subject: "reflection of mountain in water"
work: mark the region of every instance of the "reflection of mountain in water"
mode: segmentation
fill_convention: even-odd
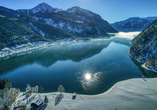
[[[84,59],[92,57],[92,56],[101,52],[103,48],[105,48],[113,41],[117,43],[123,44],[129,46],[127,45],[131,45],[130,44],[127,39],[123,39],[119,40],[121,39],[120,38],[110,39],[95,41],[79,42],[73,43],[69,43],[54,45],[45,49],[34,51],[31,53],[21,56],[15,56],[12,58],[7,59],[9,60],[2,60],[0,64],[0,67],[3,69],[0,69],[0,72],[1,74],[14,69],[23,65],[31,64],[36,63],[38,63],[42,65],[43,66],[48,67],[55,63],[56,62],[60,60],[71,60],[75,62],[79,62]]]
[[[149,78],[152,78],[157,77],[157,74],[156,73],[145,69],[141,66],[142,64],[137,61],[136,60],[131,58],[135,65],[136,65],[143,75]]]

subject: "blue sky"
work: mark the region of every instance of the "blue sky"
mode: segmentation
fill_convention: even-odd
[[[79,6],[82,8],[87,9],[91,11],[100,15],[103,19],[109,21],[107,22],[112,23],[118,21],[124,20],[130,17],[142,17],[157,16],[157,0],[0,0],[0,6],[2,6],[13,9],[30,9],[36,6],[37,4],[45,2],[53,7],[61,8],[65,10],[71,7],[75,6]]]

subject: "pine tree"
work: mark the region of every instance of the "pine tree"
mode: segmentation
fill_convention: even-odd
[[[46,104],[48,103],[48,99],[47,96],[45,96],[44,101],[45,105]]]

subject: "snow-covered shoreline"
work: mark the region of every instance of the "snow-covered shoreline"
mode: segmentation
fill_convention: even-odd
[[[47,105],[45,110],[49,110],[53,109],[58,110],[148,110],[148,109],[152,110],[156,110],[157,108],[156,104],[157,102],[157,90],[156,86],[157,78],[144,78],[146,79],[140,78],[134,78],[136,79],[131,79],[123,81],[121,81],[117,83],[111,88],[108,91],[101,94],[95,95],[85,95],[77,94],[76,99],[74,100],[72,99],[72,95],[74,94],[68,93],[63,93],[63,97],[56,106],[55,104],[56,98],[59,93],[58,92],[48,93],[43,93],[41,94],[41,98],[44,99],[45,95],[48,97],[48,101],[49,101],[48,105]]]
[[[15,54],[16,54],[29,51],[43,47],[47,46],[49,43],[50,42],[44,42],[40,41],[38,42],[28,43],[26,44],[16,45],[13,47],[7,47],[3,48],[0,52],[0,58],[1,58]]]
[[[34,50],[46,48],[50,46],[61,44],[70,43],[74,43],[82,41],[84,42],[89,41],[95,41],[102,40],[106,39],[105,40],[109,38],[105,38],[101,37],[99,38],[80,38],[74,39],[68,38],[55,41],[51,42],[46,42],[42,41],[34,42],[30,43],[30,42],[26,44],[16,45],[12,47],[7,47],[3,48],[0,52],[0,61],[1,59],[1,58],[6,59],[10,58],[10,56],[18,55],[16,56],[25,55],[26,53],[30,53]]]
[[[45,48],[51,45],[61,44],[65,42],[66,41],[70,41],[74,42],[76,40],[72,41],[74,40],[71,40],[71,38],[67,38],[67,39],[58,40],[54,42],[47,42],[43,41],[31,42],[33,43],[28,42],[27,44],[23,44],[17,45],[11,47],[7,47],[3,48],[0,52],[0,58],[2,58],[9,59],[6,57],[16,54],[21,55],[22,53],[22,55],[26,53],[24,52],[32,52],[30,51],[42,48]]]

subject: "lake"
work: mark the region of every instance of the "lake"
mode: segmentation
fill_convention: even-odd
[[[74,92],[82,94],[98,94],[104,92],[114,85],[116,82],[133,78],[141,78],[146,77],[150,78],[157,77],[156,73],[146,70],[141,67],[141,64],[134,60],[129,57],[128,52],[130,48],[130,43],[131,39],[137,35],[137,32],[130,33],[126,33],[110,34],[112,38],[101,38],[93,39],[90,41],[85,41],[65,42],[57,43],[54,45],[49,45],[45,48],[43,48],[25,53],[20,55],[18,54],[11,57],[7,59],[0,59],[0,79],[7,78],[11,83],[13,87],[18,88],[22,91],[24,91],[27,84],[34,86],[38,85],[43,87],[45,92],[52,92],[57,91],[58,86],[61,84],[65,87],[65,92],[73,93]]]

